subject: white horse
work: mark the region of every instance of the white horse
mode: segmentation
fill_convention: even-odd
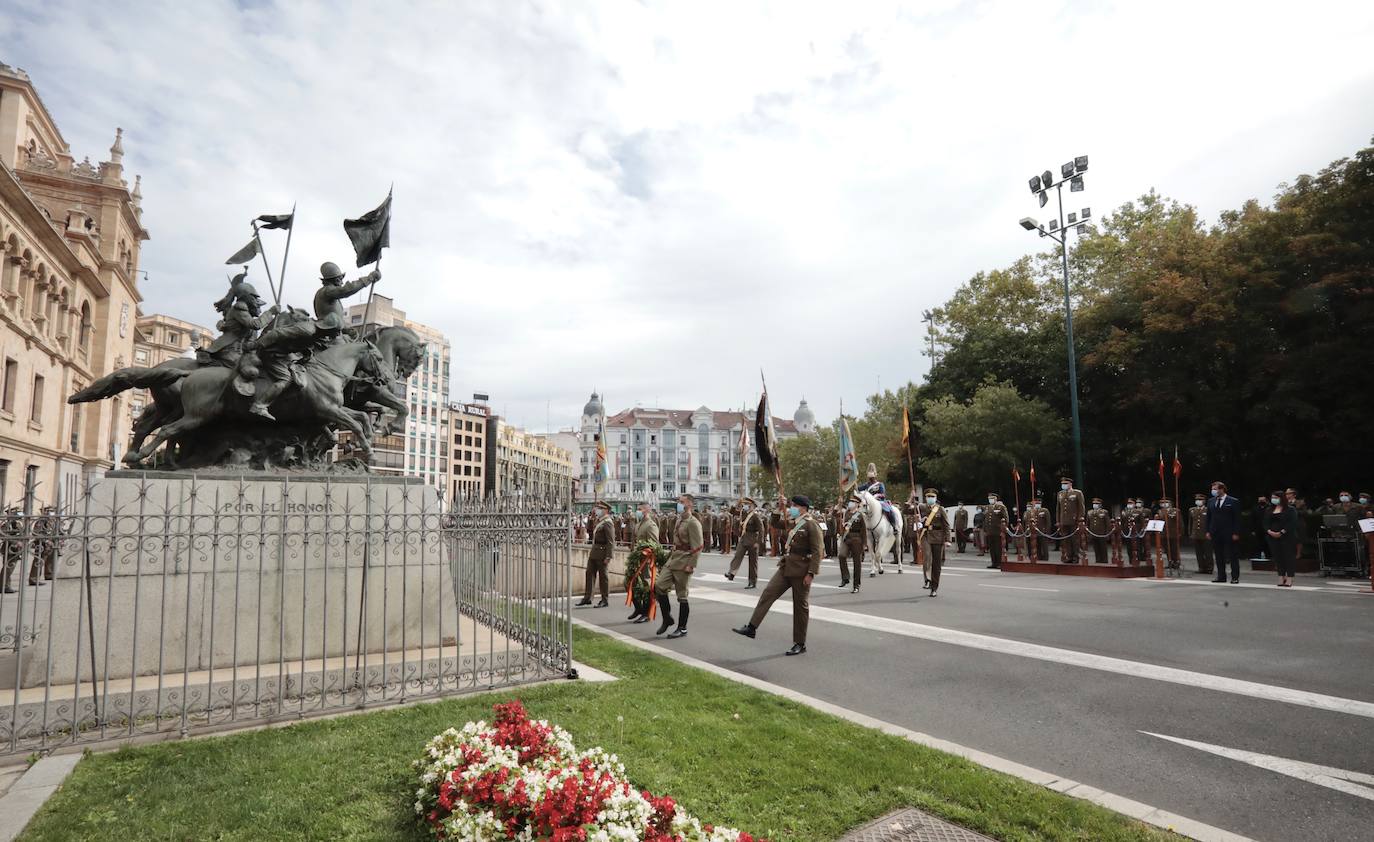
[[[882,566],[884,557],[896,546],[900,551],[899,537],[902,533],[903,523],[900,508],[892,507],[896,522],[895,527],[883,513],[881,502],[873,495],[866,491],[857,491],[854,496],[859,500],[860,510],[864,519],[868,540],[868,550],[871,562],[870,577],[883,572]],[[899,561],[897,571],[901,573],[902,569]]]

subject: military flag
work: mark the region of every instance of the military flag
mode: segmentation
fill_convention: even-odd
[[[1161,499],[1168,496],[1165,487],[1165,462],[1163,461],[1162,450],[1159,452],[1158,469],[1158,473],[1161,485]]]
[[[909,476],[912,492],[915,493],[916,485],[912,446],[911,423],[907,405],[902,406],[901,428],[901,438],[902,446],[907,458],[909,470]]]
[[[840,491],[842,497],[857,485],[859,475],[856,455],[851,432],[846,418],[841,415],[839,434],[839,451],[840,455],[839,482]]]
[[[781,468],[778,456],[777,443],[765,381],[763,385],[763,391],[756,414],[755,429],[755,442],[761,466],[772,472],[781,494],[782,488]]]
[[[392,191],[380,206],[355,219],[345,219],[343,226],[355,250],[357,268],[378,262],[382,255],[382,249],[389,247],[389,234],[392,198]]]

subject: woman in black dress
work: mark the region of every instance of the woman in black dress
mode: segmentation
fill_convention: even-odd
[[[1270,556],[1274,560],[1278,574],[1281,578],[1279,587],[1291,587],[1294,573],[1298,526],[1297,510],[1289,505],[1283,491],[1273,491],[1270,496],[1264,519],[1265,533]]]

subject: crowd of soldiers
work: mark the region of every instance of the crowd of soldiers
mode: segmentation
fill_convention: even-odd
[[[27,584],[36,587],[44,586],[53,579],[57,552],[56,536],[61,533],[63,528],[54,506],[49,505],[42,508],[39,515],[26,519],[17,505],[8,507],[0,524],[0,553],[4,561],[2,581],[3,594],[17,593],[19,583],[16,579],[27,574]]]

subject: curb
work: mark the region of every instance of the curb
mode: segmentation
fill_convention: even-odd
[[[0,842],[12,842],[21,832],[50,796],[56,792],[81,759],[81,753],[41,758],[30,767],[0,800]]]
[[[577,626],[663,657],[813,708],[857,724],[960,757],[987,768],[1081,799],[1159,828],[1202,842],[1255,842],[1249,838],[1063,777],[865,715],[769,682],[727,669],[574,617],[573,621]]]

